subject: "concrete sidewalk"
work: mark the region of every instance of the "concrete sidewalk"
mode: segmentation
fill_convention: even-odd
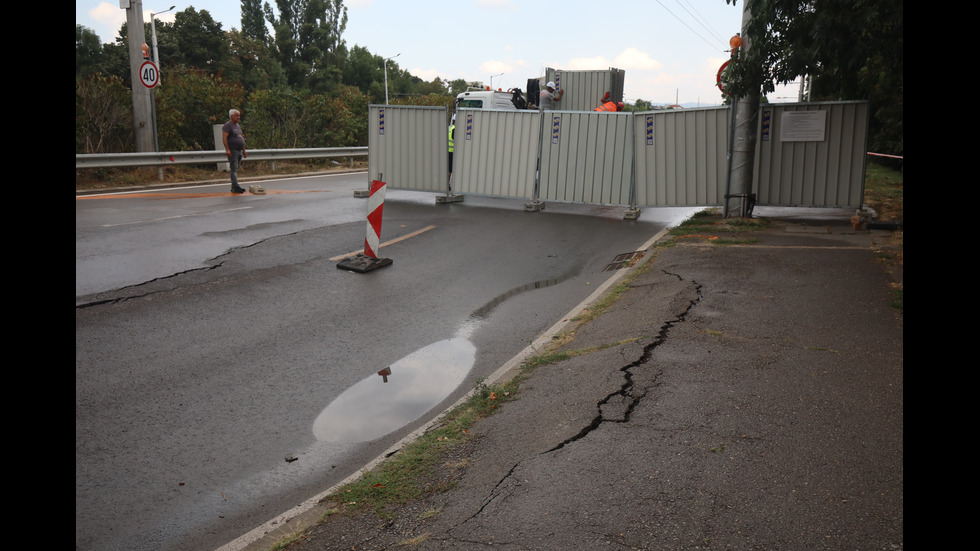
[[[337,515],[314,527],[288,550],[466,549],[539,550],[639,549],[902,550],[903,544],[903,326],[889,286],[902,272],[891,272],[875,257],[890,231],[852,229],[849,214],[809,219],[810,212],[787,209],[769,217],[770,229],[752,232],[753,244],[720,246],[702,238],[676,238],[676,246],[657,248],[653,261],[637,271],[622,298],[603,316],[580,327],[567,349],[600,349],[532,372],[516,399],[474,427],[473,436],[455,459],[453,489],[405,506],[391,518]]]

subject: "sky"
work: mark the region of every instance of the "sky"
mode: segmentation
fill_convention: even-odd
[[[723,103],[716,81],[717,71],[729,57],[729,39],[741,29],[743,2],[732,5],[723,0],[622,0],[618,2],[499,0],[345,0],[349,20],[342,36],[348,47],[361,46],[376,55],[391,59],[400,68],[428,82],[433,79],[479,81],[496,89],[526,88],[527,79],[543,76],[547,67],[562,70],[593,70],[620,69],[625,72],[624,98],[627,103],[642,99],[657,105],[711,106]],[[149,22],[149,12],[161,12],[176,3],[174,11],[158,16],[158,20],[173,21],[173,14],[193,6],[197,11],[206,10],[226,30],[241,28],[240,0],[143,0],[144,22]],[[113,42],[127,15],[119,0],[76,0],[76,23],[94,30],[104,42]],[[790,83],[768,96],[771,102],[796,101],[798,86]],[[275,0],[266,1],[275,8]]]

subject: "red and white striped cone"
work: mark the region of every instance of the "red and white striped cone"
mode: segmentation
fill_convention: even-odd
[[[392,264],[392,260],[376,256],[380,246],[380,236],[382,220],[384,197],[387,183],[374,179],[371,186],[367,209],[367,230],[364,245],[364,252],[340,261],[337,265],[338,268],[362,273]]]
[[[386,187],[386,183],[381,181],[373,180],[371,186],[367,209],[367,229],[364,247],[364,255],[374,258],[378,258],[376,252],[380,247],[380,236],[382,221],[382,217]]]

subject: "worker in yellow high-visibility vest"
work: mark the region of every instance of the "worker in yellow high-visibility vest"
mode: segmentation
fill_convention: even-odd
[[[451,179],[453,165],[454,143],[455,119],[455,113],[452,118],[451,124],[448,130],[448,171],[450,179]]]

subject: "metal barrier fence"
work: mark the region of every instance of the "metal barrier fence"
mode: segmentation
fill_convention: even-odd
[[[612,205],[630,205],[633,182],[633,115],[626,113],[547,111],[542,114],[543,131],[541,137],[540,172],[537,200]]]
[[[179,164],[201,164],[222,163],[227,164],[228,160],[223,150],[207,151],[148,152],[136,153],[94,154],[76,154],[76,169],[91,168],[120,168],[146,166],[160,167]],[[273,161],[324,158],[361,157],[368,155],[370,149],[364,146],[347,148],[308,148],[286,149],[264,149],[248,150],[248,161]]]
[[[537,111],[501,111],[474,109],[459,109],[456,115],[455,147],[453,175],[453,193],[533,199],[535,195],[535,176],[540,130],[540,116]]]
[[[757,195],[756,204],[775,206],[810,206],[860,208],[863,203],[867,150],[869,106],[867,101],[833,102],[764,105],[760,107],[760,128],[756,156],[754,185]]]
[[[369,181],[381,174],[388,187],[419,191],[446,191],[448,187],[449,168],[448,163],[448,116],[446,107],[434,107],[370,105],[368,123]]]
[[[638,113],[634,127],[636,202],[637,206],[686,206],[719,205],[723,203],[727,182],[728,141],[730,133],[730,109],[726,107],[719,108],[685,109]]]
[[[457,113],[452,185],[449,189],[448,114],[446,107],[426,107],[373,105],[369,107],[369,147],[274,150],[249,150],[249,160],[277,160],[311,158],[368,156],[369,180],[381,174],[390,188],[520,198],[537,202],[543,200],[638,207],[651,206],[714,206],[723,204],[727,187],[730,111],[727,107],[631,113],[611,113],[568,111],[461,110]],[[757,205],[862,208],[869,108],[867,102],[825,102],[821,103],[764,105],[760,109],[760,125],[753,184]],[[89,168],[216,163],[228,162],[223,151],[76,155],[76,168]]]

